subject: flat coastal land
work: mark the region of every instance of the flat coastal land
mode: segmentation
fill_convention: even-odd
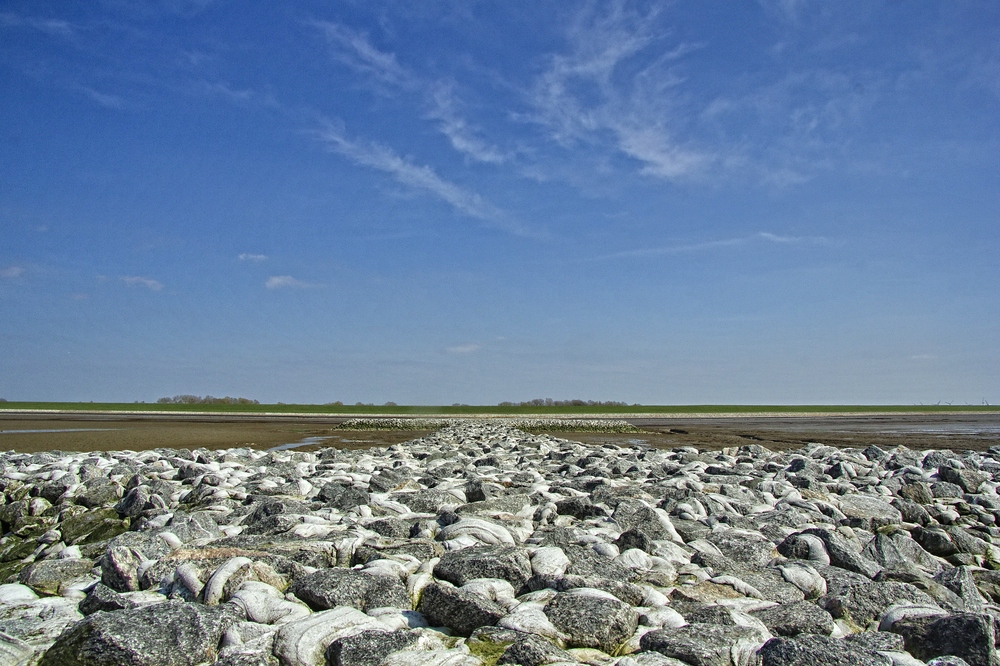
[[[0,415],[0,449],[30,452],[58,450],[68,451],[145,450],[160,448],[218,448],[249,447],[257,449],[288,448],[307,450],[323,447],[360,448],[398,444],[430,433],[428,428],[407,428],[409,415],[396,415],[403,425],[393,430],[345,430],[344,423],[362,414],[292,414],[179,412],[127,413],[120,411],[34,410],[1,410]],[[640,430],[634,433],[602,433],[536,429],[532,430],[587,443],[647,444],[661,449],[688,446],[712,450],[755,443],[773,450],[794,450],[814,441],[833,446],[862,448],[874,444],[886,449],[901,445],[914,449],[984,450],[1000,444],[1000,410],[981,411],[829,412],[693,413],[649,414],[567,413],[566,418],[623,419]],[[455,414],[459,417],[508,418],[506,414]],[[536,415],[551,420],[552,413]],[[519,414],[515,418],[525,418],[531,415]]]

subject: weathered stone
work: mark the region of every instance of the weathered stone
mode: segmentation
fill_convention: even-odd
[[[516,591],[522,590],[532,574],[531,562],[527,551],[518,547],[506,546],[478,546],[445,553],[434,567],[434,577],[447,581],[459,586],[465,585],[468,581],[479,578],[497,578],[508,581]]]
[[[796,638],[772,638],[759,651],[762,666],[800,666],[808,664],[810,666],[891,666],[891,660],[887,657],[851,642],[814,635],[803,635]]]
[[[803,633],[828,636],[834,631],[834,621],[830,613],[814,604],[805,600],[792,604],[776,606],[766,609],[750,613],[761,620],[771,633],[777,636],[793,637]]]
[[[171,602],[154,606],[108,612],[96,613],[79,622],[61,636],[42,658],[39,666],[120,666],[127,664],[134,666],[194,666],[216,660],[218,643],[226,628],[239,618],[229,609],[212,609],[196,604],[177,602]]]
[[[51,595],[61,594],[66,584],[76,579],[90,575],[95,563],[88,559],[54,559],[40,561],[22,570],[19,579],[21,583],[30,587],[40,594]]]
[[[993,617],[985,614],[960,613],[941,617],[908,618],[895,623],[892,628],[893,632],[901,634],[905,641],[906,650],[918,658],[925,660],[944,655],[954,655],[962,658],[971,666],[998,666],[1000,660],[994,647],[997,643]]]
[[[353,635],[337,639],[330,644],[326,652],[326,661],[329,666],[379,666],[386,656],[392,653],[406,648],[414,644],[419,636],[415,632],[403,631],[388,632],[367,630]]]
[[[303,577],[290,586],[289,591],[315,610],[323,610],[343,606],[349,606],[365,611],[373,608],[390,607],[405,609],[410,609],[410,599],[404,584],[396,576],[373,575],[352,569],[333,568],[321,570]]]
[[[506,615],[506,611],[496,603],[476,593],[439,584],[430,584],[422,593],[419,606],[419,610],[432,625],[448,627],[460,635],[468,636],[478,628],[493,625]]]
[[[690,624],[679,628],[654,630],[642,636],[640,643],[641,649],[655,651],[665,656],[678,659],[695,666],[738,666],[749,661],[749,657],[758,647],[763,637],[756,629],[740,626],[727,626],[711,624]]]
[[[977,493],[981,485],[991,478],[985,473],[969,469],[958,469],[947,466],[943,466],[939,468],[938,475],[943,481],[957,485],[966,493]]]
[[[570,647],[595,647],[612,654],[636,629],[638,622],[638,613],[630,606],[617,599],[585,594],[567,593],[563,592],[556,595],[543,609],[546,616],[558,629],[569,636],[567,643]]]
[[[834,618],[842,619],[863,630],[873,623],[893,604],[908,603],[934,606],[934,600],[925,593],[910,584],[898,582],[879,582],[867,581],[862,584],[851,584],[832,591],[827,595],[817,600],[817,604],[828,611]]]

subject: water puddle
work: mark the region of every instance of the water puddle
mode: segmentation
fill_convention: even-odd
[[[318,445],[334,437],[332,436],[311,436],[297,442],[289,443],[284,444],[267,449],[267,451],[278,451],[313,445]]]

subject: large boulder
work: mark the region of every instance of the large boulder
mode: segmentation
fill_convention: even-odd
[[[432,625],[447,627],[462,636],[469,636],[472,632],[481,627],[494,625],[508,613],[495,602],[477,593],[441,584],[433,583],[423,590],[418,609]]]
[[[774,638],[765,643],[758,653],[761,659],[761,666],[889,666],[893,663],[890,658],[853,642],[814,635],[803,635],[796,638]]]
[[[805,601],[801,601],[796,603],[784,605],[779,605],[751,613],[754,616],[761,620],[771,633],[777,636],[793,637],[803,633],[828,636],[834,631],[834,620],[830,613],[813,603]]]
[[[448,552],[444,554],[434,568],[433,573],[436,578],[450,582],[459,587],[471,580],[481,578],[497,578],[508,581],[517,592],[522,590],[532,574],[531,560],[526,550],[511,546],[484,545]]]
[[[607,593],[596,592],[584,593],[565,592],[557,594],[543,609],[545,614],[554,626],[569,637],[567,644],[571,647],[583,647],[598,648],[608,653],[612,653],[635,632],[638,624],[638,614],[634,608]]]
[[[926,660],[945,655],[954,655],[962,658],[971,666],[1000,666],[1000,658],[995,650],[996,640],[994,618],[988,614],[959,613],[940,617],[929,617],[907,618],[892,624],[891,631],[902,635],[905,641],[906,650],[918,658]]]
[[[764,637],[757,629],[741,626],[696,623],[677,628],[655,630],[643,635],[640,641],[640,648],[657,652],[667,657],[678,659],[693,666],[737,666],[748,662],[750,655],[757,650]]]
[[[234,607],[210,608],[195,603],[169,602],[163,604],[110,612],[98,612],[79,622],[62,634],[41,660],[39,666],[195,666],[216,660],[218,643],[226,629],[240,619]]]
[[[390,607],[405,609],[411,609],[411,602],[405,586],[398,577],[387,575],[373,575],[354,569],[338,568],[322,569],[297,580],[288,590],[315,610],[324,610],[342,606],[349,606],[365,611],[375,608]]]
[[[366,630],[357,634],[337,639],[330,644],[326,652],[326,662],[331,666],[379,666],[387,655],[406,648],[414,644],[419,638],[418,633],[407,631],[399,631],[389,632],[373,630]]]

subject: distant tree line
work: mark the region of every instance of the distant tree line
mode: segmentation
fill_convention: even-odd
[[[216,405],[220,404],[235,405],[260,405],[259,401],[242,397],[236,398],[227,396],[225,397],[215,397],[208,395],[203,397],[192,395],[178,395],[173,397],[164,397],[157,400],[157,404],[183,404],[187,405],[198,404],[205,404]]]
[[[619,401],[600,401],[575,399],[571,400],[554,400],[550,398],[540,398],[516,403],[508,401],[500,402],[498,406],[505,407],[538,407],[542,406],[551,407],[581,406],[602,407],[624,407],[629,406],[628,403]]]

